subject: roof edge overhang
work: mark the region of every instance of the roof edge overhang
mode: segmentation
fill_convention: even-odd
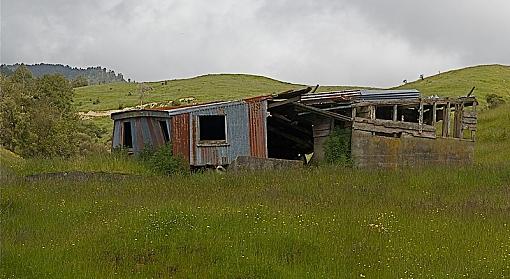
[[[170,116],[168,112],[167,111],[163,111],[153,110],[141,109],[143,110],[131,110],[113,113],[111,115],[111,119],[115,120],[119,120],[123,119],[141,117],[154,117],[169,118]]]

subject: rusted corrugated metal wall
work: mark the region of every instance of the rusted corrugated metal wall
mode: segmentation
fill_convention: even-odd
[[[132,150],[134,153],[138,153],[146,147],[144,146],[152,146],[157,147],[165,144],[163,132],[158,121],[167,121],[167,119],[150,117],[136,117],[119,120],[115,120],[114,125],[114,133],[112,141],[112,147],[114,148],[122,146],[125,131],[123,131],[124,123],[127,122],[131,123]]]
[[[185,113],[173,116],[172,115],[171,126],[171,139],[173,151],[174,155],[182,157],[190,163],[190,117],[189,113]]]
[[[267,158],[267,140],[266,127],[267,101],[258,101],[254,102],[249,102],[247,103],[249,110],[249,131],[250,151],[250,155],[254,157]]]

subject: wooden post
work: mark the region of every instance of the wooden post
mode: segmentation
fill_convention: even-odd
[[[432,126],[436,127],[435,126],[437,121],[437,106],[436,102],[434,102],[432,108]]]
[[[396,104],[394,105],[393,106],[393,121],[396,121],[394,122],[398,121],[398,105]]]
[[[424,106],[422,101],[420,99],[419,110],[419,131],[421,134],[423,130],[423,126],[424,110]]]
[[[443,110],[443,122],[442,137],[447,137],[449,136],[450,126],[450,112],[451,114],[450,106],[450,102],[447,102],[446,105]]]
[[[463,118],[464,104],[462,103],[456,105],[456,109],[455,128],[455,137],[458,138],[462,139],[463,137],[463,131],[462,124]]]
[[[370,119],[375,120],[376,118],[376,107],[374,105],[370,105],[369,108],[369,115]]]
[[[352,121],[353,119],[353,122],[356,117],[356,107],[353,107],[351,113]]]

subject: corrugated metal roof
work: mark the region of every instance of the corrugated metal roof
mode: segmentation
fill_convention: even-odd
[[[421,95],[419,91],[415,89],[402,89],[400,90],[361,90],[360,93],[359,99],[366,100],[385,100],[390,99],[394,100],[395,99],[399,100],[404,99],[418,99]]]
[[[386,100],[393,99],[391,100],[410,99],[418,99],[421,95],[419,91],[415,89],[384,90],[366,90],[352,90],[338,91],[314,93],[310,93],[302,95],[301,102],[308,104],[316,104],[334,102],[349,102],[358,100],[367,101]]]

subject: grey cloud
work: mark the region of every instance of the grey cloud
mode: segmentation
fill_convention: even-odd
[[[398,84],[402,79],[413,79],[422,73],[429,74],[475,63],[510,63],[508,52],[510,36],[505,36],[510,22],[506,14],[510,7],[504,0],[493,0],[491,5],[473,0],[387,1],[321,0],[317,1],[291,0],[220,0],[216,1],[188,0],[155,0],[75,1],[53,0],[46,1],[8,0],[2,2],[1,19],[1,63],[35,62],[61,63],[81,66],[100,65],[111,68],[137,80],[152,80],[185,77],[214,72],[238,72],[260,74],[288,81],[313,84],[352,84],[387,86]]]

